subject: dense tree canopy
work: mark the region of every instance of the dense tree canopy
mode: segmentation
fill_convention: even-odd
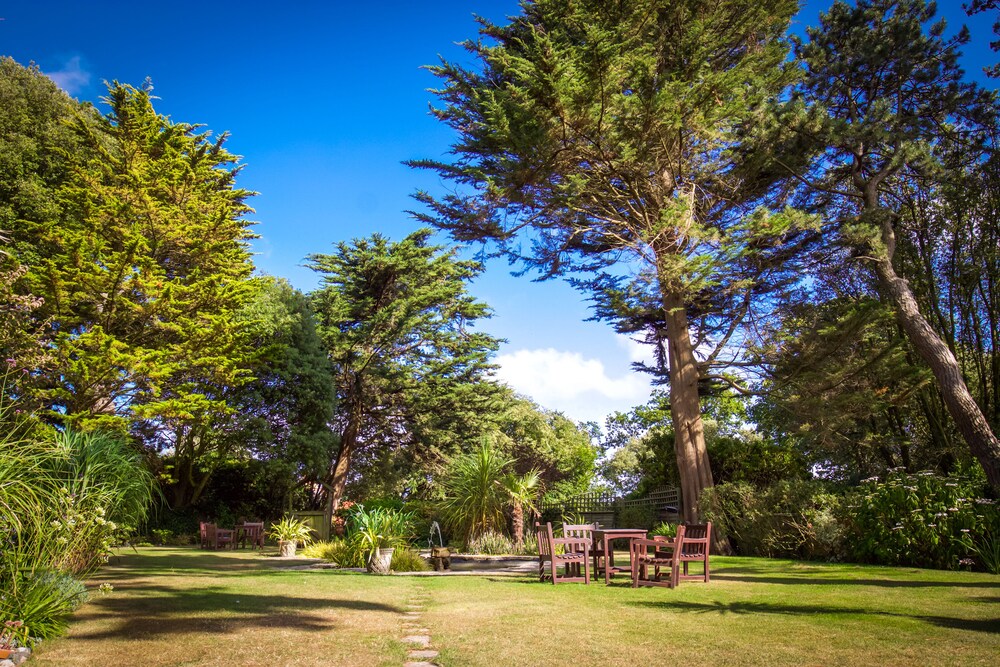
[[[796,54],[803,67],[803,82],[776,126],[790,129],[796,156],[809,149],[816,151],[809,169],[796,171],[795,178],[806,186],[810,204],[822,210],[827,221],[828,243],[859,259],[875,278],[874,285],[883,301],[890,306],[912,349],[932,372],[949,415],[995,487],[1000,488],[1000,443],[968,388],[958,356],[941,333],[913,287],[921,273],[935,268],[924,263],[905,262],[903,247],[911,241],[919,248],[936,216],[913,214],[912,202],[935,195],[956,175],[975,170],[990,152],[990,131],[997,98],[965,80],[958,65],[959,47],[968,40],[967,30],[946,39],[944,21],[931,24],[935,7],[921,0],[861,0],[853,6],[838,1],[820,19],[820,26],[807,29],[807,39],[797,42]]]
[[[392,465],[393,456],[404,456],[409,462],[439,459],[455,450],[492,411],[496,389],[486,381],[492,369],[487,359],[499,343],[494,337],[472,330],[477,320],[490,316],[487,306],[468,295],[466,285],[481,269],[478,263],[456,259],[456,251],[429,244],[430,230],[419,230],[395,244],[381,235],[337,244],[335,254],[311,256],[311,267],[322,275],[321,286],[312,296],[321,336],[333,361],[339,408],[336,418],[341,448],[326,477],[332,507],[338,507],[351,473],[359,464],[371,473]]]
[[[658,311],[671,397],[670,405],[687,519],[694,520],[700,491],[712,484],[699,403],[699,382],[707,370],[696,356],[690,329],[699,318],[725,332],[747,313],[747,289],[757,285],[768,251],[788,242],[805,220],[797,215],[771,215],[764,209],[754,210],[768,192],[773,174],[756,170],[754,161],[740,161],[733,149],[764,103],[781,92],[790,81],[783,63],[788,53],[783,36],[797,3],[790,1],[631,0],[627,2],[543,0],[522,3],[522,13],[504,27],[483,21],[479,40],[465,43],[477,62],[475,71],[449,62],[430,69],[444,81],[436,116],[457,131],[453,162],[417,161],[414,166],[434,169],[465,189],[438,199],[424,193],[417,195],[432,211],[422,217],[464,241],[496,242],[502,252],[549,277],[576,272],[576,283],[604,297],[604,308],[615,311],[623,293],[650,293]],[[725,344],[725,333],[713,341],[696,336],[698,342]]]

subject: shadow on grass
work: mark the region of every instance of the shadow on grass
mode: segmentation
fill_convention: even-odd
[[[144,549],[140,551],[122,550],[110,560],[109,565],[98,574],[101,579],[123,579],[151,573],[157,577],[177,575],[189,577],[224,572],[269,572],[300,567],[307,564],[323,562],[319,559],[281,559],[256,552],[206,551],[193,548],[189,550],[151,551]]]
[[[93,640],[116,638],[147,638],[194,633],[222,634],[235,632],[248,628],[290,628],[299,630],[328,631],[336,626],[332,614],[323,615],[316,612],[402,612],[401,608],[385,604],[355,600],[292,597],[280,595],[237,594],[220,589],[176,590],[167,587],[143,585],[135,587],[151,594],[141,597],[114,597],[93,599],[88,609],[77,612],[76,620],[110,621],[111,626],[103,630],[75,635],[76,639]]]
[[[791,585],[806,585],[871,586],[893,588],[928,588],[939,587],[962,588],[1000,588],[1000,581],[949,581],[927,580],[905,580],[869,578],[831,577],[813,571],[799,575],[775,575],[772,571],[741,567],[727,567],[712,570],[711,577],[714,580],[739,581],[743,582]]]
[[[745,615],[754,614],[788,615],[793,616],[820,616],[818,615],[898,618],[922,621],[941,627],[979,632],[1000,633],[1000,619],[966,619],[950,617],[912,614],[904,614],[856,608],[821,605],[798,605],[755,602],[724,602],[720,601],[706,602],[680,601],[662,600],[629,603],[635,606],[647,607],[669,612],[727,614]]]

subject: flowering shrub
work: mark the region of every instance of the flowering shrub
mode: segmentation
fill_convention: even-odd
[[[79,434],[66,430],[49,436],[20,439],[0,434],[0,619],[18,619],[31,637],[43,639],[61,634],[72,612],[85,600],[85,589],[79,580],[105,562],[112,546],[120,540],[127,528],[143,520],[152,499],[152,476],[144,467],[141,455],[117,437],[98,433]]]
[[[845,505],[850,537],[848,543],[852,559],[864,562],[948,569],[958,569],[961,560],[971,558],[978,566],[988,569],[989,565],[977,551],[998,533],[997,509],[993,500],[982,497],[983,482],[961,476],[943,476],[930,472],[910,474],[894,469],[883,480],[867,479]]]

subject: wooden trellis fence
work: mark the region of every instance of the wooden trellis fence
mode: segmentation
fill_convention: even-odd
[[[543,503],[540,508],[543,513],[552,513],[561,516],[584,516],[588,522],[595,521],[610,526],[614,525],[614,516],[624,508],[631,507],[651,507],[654,513],[661,519],[680,514],[680,493],[678,488],[660,487],[652,491],[644,497],[625,499],[612,494],[591,492],[578,495],[559,502]]]

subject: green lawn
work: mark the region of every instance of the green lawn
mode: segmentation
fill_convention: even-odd
[[[713,665],[995,665],[1000,654],[1000,578],[991,575],[734,558],[713,558],[713,583],[684,583],[677,589],[631,589],[621,577],[615,585],[541,584],[530,578],[490,577],[379,577],[333,571],[297,571],[273,569],[279,561],[249,553],[207,553],[192,549],[146,548],[123,554],[93,583],[111,582],[116,590],[105,596],[95,592],[90,602],[79,610],[68,636],[39,647],[31,665],[395,665],[404,660],[401,614],[408,599],[420,590],[431,594],[423,619],[444,666],[675,664],[697,661]]]

